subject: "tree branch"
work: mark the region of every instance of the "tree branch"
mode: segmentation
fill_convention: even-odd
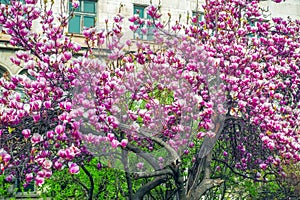
[[[140,188],[138,190],[135,194],[133,198],[133,200],[139,200],[143,199],[144,195],[150,191],[154,188],[161,184],[162,184],[168,181],[168,177],[166,176],[161,176],[163,177],[158,177],[153,180],[154,181],[149,182]]]
[[[168,169],[163,169],[161,170],[147,173],[145,172],[137,172],[133,173],[134,178],[138,179],[141,178],[148,178],[160,176],[165,175],[173,175],[173,174],[172,170]]]
[[[85,173],[88,177],[90,182],[90,189],[88,189],[88,199],[91,200],[93,199],[94,183],[93,177],[92,176],[90,172],[86,169],[84,165],[81,166],[81,167]]]
[[[157,161],[154,156],[141,150],[140,148],[136,147],[133,145],[128,143],[125,149],[126,150],[132,151],[133,152],[147,161],[154,169],[155,170],[160,170],[160,167],[158,163],[157,162]]]
[[[149,131],[141,128],[141,129],[135,131],[140,135],[142,135],[149,138],[167,150],[172,158],[172,164],[173,162],[176,166],[177,165],[182,162],[181,161],[180,157],[174,149],[169,145],[165,142],[159,138],[152,135],[152,132]],[[128,125],[124,124],[119,124],[119,128],[129,130],[132,128]]]
[[[128,152],[126,151],[122,151],[122,159],[121,159],[124,166],[125,174],[126,179],[128,188],[129,198],[130,199],[132,199],[133,192],[132,188],[132,184],[129,172],[128,161]]]

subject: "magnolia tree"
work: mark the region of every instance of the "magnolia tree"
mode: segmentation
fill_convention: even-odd
[[[1,90],[0,129],[0,158],[1,173],[6,175],[6,181],[17,179],[27,185],[33,181],[39,186],[56,171],[68,167],[70,174],[77,174],[81,169],[93,180],[84,163],[97,155],[103,164],[124,170],[127,182],[127,199],[141,199],[155,188],[166,183],[173,184],[163,198],[198,199],[208,190],[222,184],[224,180],[216,175],[221,174],[220,166],[227,167],[238,175],[258,181],[266,181],[268,172],[278,172],[282,174],[281,163],[297,163],[299,159],[298,123],[299,107],[299,21],[285,20],[277,18],[267,22],[262,16],[264,11],[260,9],[257,1],[246,1],[208,0],[204,6],[205,20],[199,22],[197,16],[190,18],[188,24],[169,24],[172,29],[166,29],[161,21],[159,7],[149,6],[147,12],[152,19],[142,20],[136,15],[124,20],[120,13],[113,18],[111,29],[90,28],[83,31],[86,43],[83,48],[73,41],[71,35],[66,35],[66,27],[72,15],[61,14],[56,16],[52,11],[53,2],[38,3],[34,0],[28,0],[24,3],[12,0],[10,5],[1,5],[0,19],[5,33],[11,36],[10,45],[20,48],[11,59],[13,63],[27,70],[28,76],[13,76],[0,79]],[[123,20],[131,21],[130,29],[134,32],[141,30],[143,34],[154,30],[154,43],[150,44],[139,40],[132,41],[123,39]],[[147,178],[148,182],[133,190],[133,180]],[[40,33],[32,30],[33,23],[40,23]],[[87,191],[88,198],[93,199],[93,185]],[[79,1],[72,1],[73,10],[79,6]]]

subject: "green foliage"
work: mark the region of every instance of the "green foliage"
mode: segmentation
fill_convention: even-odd
[[[154,90],[149,93],[149,96],[152,97],[156,97],[160,103],[160,104],[165,105],[169,105],[173,103],[174,101],[174,95],[172,91],[166,88],[160,89],[158,89],[157,86]]]
[[[224,199],[228,200],[233,199],[258,200],[262,199],[271,200],[278,199],[276,200],[295,199],[294,187],[285,181],[280,179],[280,176],[277,174],[262,170],[259,171],[261,177],[255,180],[241,176],[240,172],[236,171],[234,172],[225,165],[221,163],[216,161],[212,161],[211,169],[213,174],[211,178],[220,178],[224,180],[223,184],[218,187],[213,188],[206,193],[204,198],[205,200],[216,199]]]
[[[91,183],[89,177],[81,167],[80,173],[73,175],[69,173],[67,169],[64,169],[60,171],[56,171],[50,179],[46,180],[44,185],[42,186],[41,191],[44,197],[55,197],[55,199],[60,200],[72,198],[77,199],[87,199],[88,195],[88,192],[91,188]],[[125,199],[127,191],[126,186],[127,188],[124,172],[113,168],[105,167],[99,170],[97,167],[98,159],[94,157],[90,162],[85,164],[84,166],[91,175],[93,179],[94,183],[93,199]]]
[[[1,175],[0,178],[0,197],[8,197],[12,194],[9,192],[9,188],[13,185],[12,184],[7,182],[6,180],[5,182],[5,175]]]

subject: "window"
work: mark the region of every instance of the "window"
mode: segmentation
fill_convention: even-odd
[[[154,36],[153,29],[154,31],[154,26],[147,26],[145,23],[141,25],[140,26],[134,34],[134,39],[138,39],[149,40],[153,40]],[[147,14],[146,6],[142,5],[134,5],[134,14],[136,14],[142,19],[150,19],[152,18],[148,15]],[[141,29],[144,27],[146,27],[148,29],[147,34],[143,34]]]
[[[196,17],[197,19],[198,24],[199,22],[203,22],[204,20],[204,13],[200,11],[193,11],[192,13],[192,17]]]
[[[10,0],[0,0],[0,3],[3,4],[10,4]]]
[[[0,4],[10,4],[10,0],[0,0]],[[18,0],[21,1],[23,3],[26,1],[24,0]]]
[[[74,12],[74,16],[70,19],[68,28],[68,32],[71,33],[75,33],[80,34],[82,31],[84,27],[89,28],[95,26],[96,10],[96,0],[81,0],[78,2],[80,2],[79,6]],[[72,5],[70,1],[69,6],[70,10],[72,9]]]
[[[262,33],[263,32],[259,31],[258,26],[261,26],[262,24],[269,23],[269,20],[265,19],[249,18],[245,28],[249,30],[250,30],[248,34],[248,35],[250,38],[257,37],[255,38],[260,38]]]

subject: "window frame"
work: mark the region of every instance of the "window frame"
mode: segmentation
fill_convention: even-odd
[[[11,4],[11,0],[0,0],[0,4],[9,5]],[[25,0],[17,0],[23,3],[25,3]]]
[[[257,18],[249,18],[247,21],[248,25],[250,25],[252,27],[257,27],[257,23],[261,21],[262,22],[266,23],[270,21],[271,20],[265,19],[263,19],[261,20]],[[262,36],[256,33],[254,34],[255,33],[250,33],[248,34],[249,38],[259,38]]]
[[[11,3],[10,0],[0,0],[0,4],[9,5]]]
[[[140,26],[133,34],[133,39],[138,39],[142,40],[153,41],[154,39],[153,26],[148,27],[147,34],[143,34],[141,30],[143,27],[148,26],[145,22],[144,24],[139,25]],[[134,15],[138,14],[140,18],[144,20],[148,20],[152,18],[147,14],[147,9],[148,5],[138,4],[133,4],[133,13]],[[142,17],[138,12],[137,14],[137,10],[141,11],[142,10],[144,16]],[[141,9],[137,9],[137,7],[139,8],[143,8]],[[137,25],[139,24],[135,24]]]
[[[68,23],[68,33],[73,34],[80,34],[81,36],[83,29],[84,31],[84,27],[88,28],[93,27],[95,27],[96,23],[97,9],[97,5],[98,1],[96,0],[80,0],[79,3],[79,7],[74,10],[75,9],[71,7],[71,0],[70,0],[68,5],[69,7],[69,11],[70,13],[73,12],[72,15],[73,15],[70,19]],[[85,3],[83,2],[93,2],[94,4],[94,11],[92,12],[85,11]],[[83,25],[85,25],[85,17],[88,17],[93,19],[94,20],[91,26],[87,27]],[[71,30],[71,25],[75,25],[73,24],[71,24],[73,19],[74,20],[75,20],[76,17],[79,17],[79,26],[77,24],[78,22],[74,21],[72,22],[74,23],[78,26],[76,26],[76,30]],[[78,27],[79,29],[79,31],[78,32]]]
[[[202,11],[198,11],[200,10],[196,11],[194,9],[192,12],[192,17],[195,17],[196,15],[198,24],[196,24],[197,26],[200,22],[204,22],[205,20],[205,13]]]

